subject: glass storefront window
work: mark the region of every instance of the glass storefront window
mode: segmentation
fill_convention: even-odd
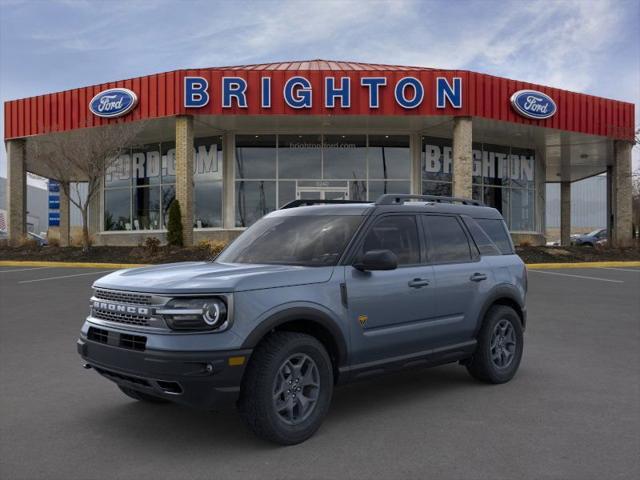
[[[133,147],[121,155],[105,175],[104,206],[104,230],[160,230],[166,227],[168,219],[168,209],[175,196],[175,143],[166,142]],[[195,139],[194,144],[194,227],[199,228],[222,227],[222,136]]]
[[[120,188],[118,189],[109,189],[105,190],[104,201],[104,230],[115,230],[120,231],[131,230],[131,188]]]
[[[132,226],[133,230],[155,230],[160,229],[160,187],[139,187],[133,189],[133,219]]]
[[[375,201],[379,197],[384,194],[410,194],[410,181],[391,181],[369,180],[369,200]]]
[[[366,135],[325,135],[323,145],[323,178],[328,179],[367,179],[367,160],[366,139]]]
[[[236,135],[236,178],[245,179],[267,179],[276,178],[276,135]]]
[[[535,169],[536,161],[535,150],[479,143],[475,142],[472,146],[473,169],[472,174],[472,197],[500,211],[512,231],[535,231]],[[422,158],[422,186],[424,194],[451,196],[452,192],[452,152],[450,139],[423,137]]]
[[[318,179],[322,178],[322,135],[278,135],[278,176],[282,179],[294,179],[298,178],[313,179]]]
[[[371,179],[406,179],[410,178],[411,164],[409,137],[405,135],[369,135],[368,162],[368,177]],[[400,192],[388,192],[391,193],[402,193]]]
[[[276,181],[236,181],[236,227],[247,227],[266,214],[276,209]]]

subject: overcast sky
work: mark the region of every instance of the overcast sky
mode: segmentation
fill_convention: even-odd
[[[636,103],[636,124],[640,124],[640,0],[490,1],[422,1],[400,0],[378,1],[272,1],[155,0],[0,0],[0,94],[2,101],[181,68],[205,67],[319,58],[473,70]],[[0,175],[6,176],[6,160],[2,149]]]

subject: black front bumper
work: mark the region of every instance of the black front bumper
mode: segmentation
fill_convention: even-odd
[[[86,366],[93,368],[96,372],[120,385],[163,398],[178,403],[193,407],[210,410],[233,406],[239,395],[241,380],[252,350],[217,351],[207,352],[178,352],[153,350],[136,351],[90,340],[83,336],[77,340],[77,349]],[[240,366],[239,357],[245,357]]]

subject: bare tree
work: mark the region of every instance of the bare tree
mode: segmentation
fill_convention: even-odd
[[[89,249],[90,245],[88,226],[88,213],[91,202],[99,194],[101,182],[107,172],[117,160],[118,156],[134,143],[142,128],[139,123],[130,123],[126,124],[115,124],[99,127],[82,129],[70,132],[50,134],[46,136],[29,139],[27,143],[27,158],[43,166],[48,170],[50,177],[60,182],[63,190],[70,202],[80,210],[82,218],[82,244],[85,251]],[[84,198],[80,194],[78,182],[87,183],[87,194]],[[75,195],[70,191],[73,183],[75,187]]]

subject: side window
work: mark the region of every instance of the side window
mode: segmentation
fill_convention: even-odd
[[[471,261],[471,253],[469,243],[466,235],[462,227],[456,217],[450,216],[424,215],[422,217],[425,229],[428,233],[430,242],[429,243],[430,262],[435,263],[442,263],[467,262]]]
[[[472,217],[462,216],[463,221],[467,227],[481,255],[501,255],[501,252],[498,248],[481,227],[477,223]]]
[[[417,264],[420,260],[420,247],[416,221],[414,216],[398,216],[394,215],[384,217],[377,221],[367,233],[365,237],[361,251],[361,255],[368,251],[384,249],[390,250],[395,253],[398,258],[398,265],[404,265]]]
[[[513,250],[512,243],[509,234],[503,221],[498,219],[476,219],[476,221],[498,248],[502,254],[512,254]]]

